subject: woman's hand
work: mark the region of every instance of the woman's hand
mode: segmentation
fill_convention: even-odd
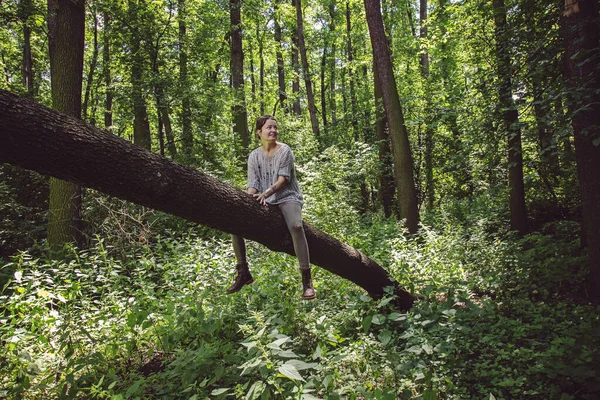
[[[262,205],[266,205],[266,198],[264,194],[265,193],[260,193],[262,194],[253,194],[253,197]]]
[[[265,191],[265,192],[258,194],[253,194],[253,197],[262,205],[267,205],[266,199],[272,195],[273,194],[273,190],[270,188]]]

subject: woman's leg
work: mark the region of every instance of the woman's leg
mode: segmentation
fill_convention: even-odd
[[[310,262],[309,251],[305,234],[303,227],[302,221],[301,206],[296,203],[281,203],[279,207],[284,217],[288,229],[292,237],[294,249],[299,262],[300,268],[302,270],[310,269]]]
[[[237,292],[244,286],[253,282],[253,278],[249,270],[246,255],[246,248],[244,238],[240,236],[236,235],[232,235],[232,241],[234,252],[237,262],[236,266],[237,274],[234,283],[227,290],[228,294]]]
[[[302,278],[303,290],[302,299],[309,300],[316,298],[316,293],[312,285],[309,251],[307,242],[302,222],[301,205],[294,203],[283,203],[278,206],[283,214],[287,226],[292,238],[295,252],[298,259]]]
[[[232,235],[232,241],[234,253],[238,264],[247,264],[246,252],[246,248],[244,238],[238,235]]]

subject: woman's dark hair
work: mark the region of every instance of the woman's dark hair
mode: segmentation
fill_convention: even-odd
[[[256,120],[256,129],[254,130],[258,131],[261,130],[264,125],[268,120],[272,119],[276,121],[276,120],[273,116],[269,115],[263,115]]]

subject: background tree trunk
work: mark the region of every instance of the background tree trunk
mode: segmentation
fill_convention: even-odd
[[[358,135],[358,121],[356,89],[355,88],[354,77],[353,62],[354,58],[352,40],[352,36],[351,15],[349,2],[347,0],[346,5],[346,10],[345,17],[346,15],[347,55],[347,66],[346,71],[349,82],[350,104],[350,110],[352,118],[351,122],[353,129],[353,136],[355,140],[359,140]]]
[[[82,119],[87,120],[88,111],[88,107],[92,90],[99,52],[98,33],[98,16],[95,10],[93,12],[94,23],[93,42],[93,52],[87,79],[83,103],[82,106]],[[92,120],[94,117],[92,113]]]
[[[244,192],[192,168],[177,164],[157,154],[152,153],[116,136],[99,130],[73,118],[48,109],[31,101],[0,90],[0,108],[5,111],[0,115],[0,162],[6,162],[88,186],[123,199],[153,208],[262,243],[272,250],[294,254],[292,241],[282,216],[276,207],[264,207]],[[383,268],[358,251],[305,223],[306,234],[311,254],[312,263],[353,282],[365,289],[375,299],[384,295],[384,287],[392,286],[397,296],[397,307],[407,311],[412,305],[412,296],[398,285]]]
[[[379,79],[388,127],[390,134],[394,159],[396,187],[400,210],[400,217],[406,220],[406,225],[410,233],[417,233],[419,220],[411,150],[392,66],[389,50],[384,29],[379,0],[364,0],[375,65],[375,74],[379,74]]]
[[[298,31],[297,26],[291,29],[292,40],[291,59],[293,72],[292,89],[293,97],[294,95],[293,111],[295,115],[299,116],[301,115],[300,98],[300,73],[299,48]],[[292,0],[292,7],[296,8],[296,2],[300,0]]]
[[[246,106],[244,95],[244,76],[242,38],[241,13],[241,0],[230,0],[231,47],[231,70],[232,86],[234,93],[234,104],[232,108],[234,127],[234,132],[241,141],[241,149],[240,158],[246,160],[249,151],[250,137],[248,129]]]
[[[393,208],[393,199],[395,191],[392,162],[392,156],[390,150],[390,141],[386,123],[386,118],[381,91],[381,85],[379,81],[378,74],[374,72],[374,95],[376,107],[376,131],[378,143],[378,156],[380,164],[379,182],[380,186],[379,193],[379,199],[382,204],[385,217],[391,217]]]
[[[280,22],[279,7],[279,0],[274,0],[274,11],[273,15],[274,25],[274,37],[276,44],[276,50],[277,70],[279,93],[279,102],[282,108],[282,109],[286,110],[287,106],[286,101],[287,97],[286,92],[285,77],[285,73],[284,62],[282,52],[282,35]]]
[[[30,97],[34,97],[34,86],[33,63],[31,48],[31,30],[29,18],[32,13],[33,3],[32,5],[32,0],[19,0],[19,17],[23,24],[23,57],[22,61],[23,83],[27,91],[27,95]]]
[[[178,50],[179,54],[179,83],[182,89],[181,106],[181,127],[182,131],[181,135],[182,145],[182,149],[186,162],[191,162],[194,149],[194,139],[192,130],[191,115],[191,108],[188,77],[188,57],[186,12],[186,0],[178,0],[178,11],[177,15],[179,32],[178,35],[179,46]],[[172,153],[177,152],[174,143],[169,143],[169,138],[167,138],[167,144]]]
[[[523,177],[523,161],[521,137],[521,130],[519,124],[518,112],[512,96],[512,69],[509,51],[510,44],[508,35],[504,0],[493,0],[496,44],[497,72],[499,81],[498,88],[498,93],[505,131],[507,136],[508,148],[509,186],[510,191],[509,198],[511,229],[517,231],[522,235],[527,234],[527,216],[525,200],[525,191]]]
[[[295,0],[297,23],[297,31],[298,47],[302,64],[302,74],[304,78],[306,89],[307,100],[313,134],[317,137],[319,137],[320,133],[314,96],[311,77],[309,69],[309,65],[304,37],[303,19],[302,10],[302,0]]]
[[[113,121],[112,111],[113,95],[111,72],[110,34],[111,30],[110,29],[111,20],[110,15],[107,11],[103,11],[103,25],[104,29],[103,34],[103,60],[104,82],[106,88],[105,101],[104,122],[105,128],[112,131]]]
[[[575,143],[575,153],[581,193],[583,231],[587,244],[590,270],[588,284],[590,297],[600,302],[600,70],[598,66],[600,61],[600,54],[598,47],[600,33],[598,29],[600,22],[598,15],[598,1],[575,1],[565,6],[563,24],[566,66],[564,74],[569,90],[569,108],[575,111],[571,118]]]
[[[52,104],[54,109],[77,118],[81,117],[81,102],[83,63],[85,23],[85,4],[83,0],[48,0],[49,49],[51,68]],[[47,239],[50,246],[57,248],[69,242],[80,242],[81,222],[81,199],[82,193],[80,185],[67,181],[51,178],[50,185],[48,227]]]

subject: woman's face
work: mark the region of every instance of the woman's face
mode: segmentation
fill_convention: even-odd
[[[276,142],[278,133],[277,121],[273,119],[268,119],[262,127],[257,133],[262,142]]]

